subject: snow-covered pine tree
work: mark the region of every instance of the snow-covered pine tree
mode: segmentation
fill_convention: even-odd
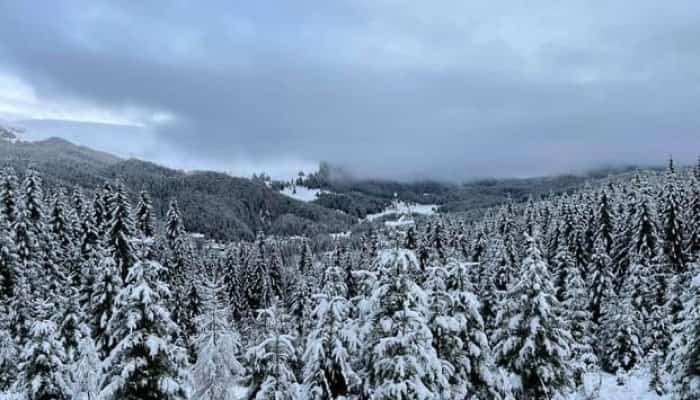
[[[448,384],[443,372],[443,366],[432,345],[432,335],[426,322],[427,300],[425,292],[410,278],[420,266],[415,254],[407,250],[399,249],[380,252],[378,256],[378,265],[381,270],[380,278],[373,292],[372,302],[373,304],[372,327],[367,339],[369,348],[365,365],[366,381],[365,394],[376,400],[389,399],[428,399],[436,397]]]
[[[44,194],[42,188],[42,181],[40,175],[35,170],[30,168],[26,172],[22,187],[22,207],[25,213],[27,219],[27,223],[39,240],[45,236],[45,225]]]
[[[81,337],[78,345],[77,360],[71,365],[71,399],[89,400],[97,398],[100,389],[101,373],[101,361],[99,357],[99,352],[91,335],[86,334]]]
[[[196,361],[191,368],[193,383],[193,398],[204,400],[233,400],[233,390],[245,374],[244,369],[238,359],[241,352],[240,336],[231,322],[230,310],[221,302],[224,287],[214,271],[204,281],[202,287],[202,312],[196,319],[197,331],[194,340],[197,351]]]
[[[452,364],[448,361],[448,356],[453,345],[453,334],[452,330],[455,324],[451,311],[451,303],[452,299],[447,291],[447,283],[448,273],[446,268],[435,258],[432,263],[426,270],[424,282],[421,286],[425,291],[427,296],[425,319],[432,335],[432,345],[439,360],[442,370],[442,374],[447,377],[454,373]],[[440,393],[449,393],[451,388],[447,385],[438,389]]]
[[[690,285],[688,300],[681,314],[681,323],[678,329],[679,333],[674,339],[673,352],[670,357],[675,397],[679,400],[696,400],[700,391],[700,275],[696,275]]]
[[[7,317],[0,319],[0,393],[2,393],[9,390],[16,380],[19,348],[13,337],[9,325],[10,321]],[[0,312],[7,314],[7,310],[0,306]]]
[[[113,348],[112,343],[114,342],[112,338],[113,333],[109,328],[108,324],[114,313],[115,302],[120,289],[123,285],[116,262],[110,257],[106,257],[101,260],[97,269],[97,275],[93,282],[93,286],[90,291],[89,310],[88,314],[90,317],[90,326],[92,334],[101,358],[105,359],[109,354]]]
[[[606,304],[615,299],[614,290],[614,277],[612,269],[612,261],[606,249],[606,240],[601,236],[597,239],[589,269],[590,273],[591,282],[589,286],[590,295],[590,302],[588,308],[590,315],[593,331],[597,333],[595,337],[600,339],[601,335],[600,329]],[[598,349],[602,349],[602,346],[594,346]]]
[[[595,235],[595,239],[601,241],[604,250],[607,255],[611,255],[615,246],[615,233],[614,229],[615,221],[615,216],[614,211],[610,203],[608,192],[606,190],[602,190],[600,194],[598,207],[596,215],[596,220],[597,230]]]
[[[303,381],[308,398],[315,400],[325,400],[336,399],[348,396],[359,388],[360,378],[353,368],[352,355],[359,346],[359,339],[353,325],[349,323],[352,311],[352,304],[345,296],[346,291],[343,272],[339,267],[332,266],[328,268],[324,287],[321,293],[316,295],[317,305],[313,312],[313,318],[315,326],[306,339],[306,344],[303,356]]]
[[[255,312],[258,310],[267,308],[271,303],[273,297],[268,267],[264,255],[264,236],[259,232],[258,238],[248,258],[246,268],[245,283],[243,287],[246,292],[246,297],[250,312]]]
[[[65,194],[60,189],[53,194],[51,202],[51,207],[49,215],[49,226],[55,246],[54,248],[58,255],[58,261],[63,262],[72,262],[75,256],[71,254],[75,246],[74,242],[75,234],[73,231],[74,226],[69,216],[70,210],[65,200]]]
[[[452,369],[452,373],[448,377],[450,389],[446,398],[468,399],[473,398],[486,398],[496,400],[502,398],[505,393],[505,389],[495,365],[492,352],[486,335],[485,326],[480,314],[480,304],[471,287],[469,279],[469,265],[452,259],[447,265],[447,290],[450,300],[445,315],[447,320],[444,325],[446,329],[445,341],[441,357],[448,362]]]
[[[136,261],[135,252],[131,240],[134,233],[133,221],[131,215],[130,204],[123,185],[120,181],[109,200],[109,219],[107,223],[106,236],[106,246],[109,253],[117,264],[121,279],[125,282],[130,268]]]
[[[247,398],[253,400],[293,400],[297,398],[298,389],[295,375],[291,367],[296,355],[294,344],[295,338],[285,332],[284,321],[284,314],[274,302],[271,307],[260,311],[260,318],[265,319],[265,335],[261,342],[249,349],[246,355],[250,366],[250,372]]]
[[[85,212],[80,222],[81,230],[81,236],[79,240],[79,246],[78,253],[80,256],[78,262],[78,267],[80,271],[80,305],[85,310],[91,310],[92,291],[96,280],[98,276],[98,265],[105,256],[105,251],[101,241],[96,227],[93,221],[93,217],[91,212]]]
[[[269,268],[270,283],[272,296],[280,298],[283,298],[286,293],[286,286],[284,283],[284,267],[282,258],[279,250],[276,244],[272,246],[270,258],[268,262]]]
[[[655,378],[653,383],[657,392],[664,392],[659,380],[660,370],[667,355],[671,344],[671,332],[682,323],[680,316],[683,309],[683,301],[687,294],[691,277],[688,268],[686,249],[686,243],[683,237],[682,211],[680,206],[678,180],[674,170],[670,168],[665,177],[665,184],[662,191],[663,197],[663,223],[662,242],[660,258],[657,262],[654,279],[654,289],[656,293],[656,302],[652,311],[651,320],[653,324],[651,333],[655,346],[655,360],[653,369]]]
[[[247,295],[244,284],[245,278],[245,270],[239,259],[236,246],[228,249],[222,262],[223,279],[226,290],[227,299],[232,309],[232,315],[235,321],[240,321],[243,317],[247,315],[249,308],[247,304]]]
[[[60,339],[66,356],[65,362],[72,363],[77,360],[80,341],[84,334],[81,327],[81,323],[85,318],[79,305],[79,296],[78,287],[69,285],[62,291],[62,302],[61,316],[61,322],[59,328]]]
[[[20,362],[18,366],[19,374],[14,387],[15,392],[23,393],[28,400],[67,400],[71,399],[70,381],[68,379],[66,367],[64,363],[65,357],[60,341],[57,336],[58,329],[52,321],[46,320],[39,320],[32,325],[29,338],[22,351]]]
[[[142,189],[139,196],[139,201],[136,208],[135,216],[136,230],[145,238],[152,238],[155,234],[154,228],[152,200],[149,193]]]
[[[587,287],[578,264],[565,264],[568,269],[564,274],[564,280],[560,300],[567,326],[573,340],[570,349],[572,358],[569,367],[573,369],[576,385],[582,384],[585,372],[597,365],[597,359],[593,351],[593,332],[591,324],[591,316],[588,309]]]
[[[437,258],[441,263],[445,263],[447,256],[447,240],[445,230],[445,226],[443,221],[439,219],[433,226],[433,230],[430,234],[430,242],[431,256]]]
[[[110,217],[109,216],[109,211],[106,207],[106,204],[104,203],[102,194],[98,191],[96,191],[92,203],[92,211],[95,229],[98,233],[100,237],[104,237]]]
[[[603,338],[602,367],[608,372],[622,374],[628,372],[639,364],[643,356],[642,344],[641,342],[644,324],[641,308],[641,299],[637,288],[641,286],[637,278],[640,278],[637,264],[632,264],[629,273],[622,290],[613,301],[605,303],[603,310],[602,329]]]
[[[73,207],[75,214],[75,218],[80,219],[82,218],[88,209],[82,189],[78,186],[73,188],[71,193],[70,200],[71,206]]]
[[[688,221],[687,228],[689,233],[686,245],[686,253],[689,257],[691,261],[700,261],[700,178],[693,181],[689,192],[690,198],[688,209]]]
[[[404,247],[410,250],[416,250],[418,247],[418,241],[416,232],[415,228],[412,224],[407,230],[406,233]]]
[[[167,286],[158,279],[162,267],[155,261],[147,260],[134,263],[129,270],[126,280],[116,299],[114,312],[107,326],[113,348],[109,356],[105,361],[105,374],[101,397],[106,400],[172,400],[188,398],[189,382],[187,371],[187,352],[173,342],[179,330],[165,306],[169,293]]]
[[[507,256],[505,246],[499,235],[497,235],[493,238],[491,238],[486,249],[486,253],[481,257],[481,261],[477,267],[472,267],[470,273],[471,280],[474,285],[475,292],[480,300],[480,310],[481,316],[484,322],[487,337],[491,337],[491,334],[495,328],[495,321],[500,302],[506,289],[509,285],[513,275],[514,271],[509,262],[510,258]]]
[[[200,295],[199,285],[195,283],[191,283],[184,299],[184,303],[182,309],[183,314],[180,325],[184,342],[185,342],[188,351],[190,364],[196,362],[197,354],[196,347],[194,341],[193,341],[197,333],[197,319],[203,311],[202,304],[202,298]]]
[[[296,331],[296,337],[299,342],[305,340],[313,324],[312,316],[314,308],[312,294],[313,294],[309,280],[313,265],[311,250],[307,239],[304,239],[301,244],[300,256],[297,273],[293,290],[290,301],[290,315]]]
[[[611,255],[615,280],[615,291],[619,292],[624,284],[630,268],[635,228],[635,217],[637,213],[637,195],[635,190],[629,190],[627,194],[623,211],[619,211],[618,215],[621,220],[616,230],[615,241],[615,247]],[[634,182],[638,185],[639,178],[637,177]]]
[[[166,216],[165,235],[166,241],[169,247],[173,250],[177,247],[178,242],[181,238],[185,231],[179,206],[177,201],[174,197],[170,202]]]
[[[562,303],[567,295],[568,274],[577,269],[574,258],[570,250],[571,248],[566,237],[562,237],[558,242],[558,247],[552,263],[552,270],[551,272],[555,287],[555,294],[559,302]]]
[[[572,350],[575,343],[563,317],[564,311],[554,295],[554,288],[549,278],[548,266],[542,257],[535,238],[527,236],[526,241],[527,250],[522,269],[523,274],[519,282],[514,283],[507,292],[503,305],[497,319],[498,328],[495,332],[495,354],[497,362],[515,376],[518,383],[514,389],[517,398],[526,399],[537,399],[552,398],[565,393],[574,387],[573,375],[574,371],[570,363]]]
[[[20,271],[19,258],[17,254],[17,248],[13,237],[11,228],[8,221],[4,217],[0,216],[0,308],[4,305],[8,304],[14,294],[17,276]]]
[[[15,222],[18,205],[18,196],[17,192],[18,182],[14,169],[10,167],[6,167],[0,177],[0,213],[10,226]]]
[[[426,225],[425,229],[420,238],[416,252],[418,258],[421,271],[424,271],[427,267],[429,263],[431,255],[431,243],[432,223],[429,221]],[[369,255],[365,256],[365,246],[363,246],[362,259],[361,257],[362,264],[366,265],[370,265],[371,262],[373,262],[374,258],[370,258]]]

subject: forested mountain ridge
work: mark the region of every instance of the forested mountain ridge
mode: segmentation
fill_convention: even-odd
[[[402,182],[344,177],[331,179],[326,162],[322,163],[319,171],[306,177],[298,183],[325,189],[318,199],[310,203],[301,202],[278,193],[261,180],[235,177],[226,174],[208,171],[184,172],[137,159],[124,159],[56,138],[33,142],[0,142],[0,166],[12,166],[20,175],[30,165],[43,175],[46,186],[80,187],[91,192],[117,177],[123,181],[133,201],[142,189],[152,193],[155,215],[164,216],[169,200],[175,198],[180,202],[184,221],[189,231],[205,233],[210,238],[223,240],[252,239],[258,230],[277,235],[308,235],[348,231],[359,219],[385,209],[396,196],[403,201],[439,205],[442,212],[459,212],[496,206],[510,200],[521,202],[528,198],[571,191],[588,182],[619,173],[626,169],[611,169],[593,174],[524,179],[482,180],[460,184],[431,181],[415,182]]]
[[[112,181],[118,177],[124,182],[131,198],[135,200],[139,192],[144,189],[152,193],[155,213],[162,216],[166,213],[168,203],[173,197],[182,204],[182,214],[186,225],[190,231],[204,233],[215,240],[254,239],[256,231],[262,230],[269,234],[290,235],[304,234],[311,235],[347,230],[355,219],[340,212],[312,204],[303,203],[279,194],[264,185],[250,180],[213,172],[185,172],[134,159],[124,160],[112,155],[76,145],[58,137],[35,142],[0,142],[0,157],[3,166],[11,166],[21,175],[30,165],[42,175],[48,187],[58,186],[79,187],[91,191],[99,188],[107,181]]]

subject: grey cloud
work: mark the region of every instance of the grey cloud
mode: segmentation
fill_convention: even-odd
[[[211,9],[168,7],[164,4],[118,7],[117,3],[102,2],[85,11],[71,2],[59,2],[44,9],[8,3],[0,6],[0,37],[0,68],[30,82],[41,96],[52,99],[77,98],[106,107],[140,107],[171,112],[178,117],[172,124],[154,127],[153,140],[173,150],[166,155],[151,155],[160,161],[227,168],[243,161],[274,164],[298,160],[329,160],[361,175],[385,177],[461,179],[480,176],[523,176],[576,171],[600,165],[659,162],[670,153],[688,163],[700,152],[698,71],[700,8],[695,2],[676,2],[660,13],[651,2],[640,2],[626,13],[603,2],[592,8],[587,1],[550,9],[547,2],[534,2],[528,9],[518,9],[515,3],[463,8],[463,2],[409,3],[401,9],[394,2],[300,2],[291,4],[258,2],[253,6],[217,4]],[[512,8],[506,20],[501,7]]]

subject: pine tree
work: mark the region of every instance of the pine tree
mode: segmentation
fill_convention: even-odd
[[[601,241],[605,254],[609,255],[612,254],[615,245],[614,230],[614,226],[615,218],[607,191],[603,190],[600,195],[599,203],[596,216],[597,231],[595,235],[595,239]]]
[[[688,214],[689,217],[687,226],[689,233],[686,245],[686,253],[692,261],[700,261],[700,179],[696,179],[692,184],[689,194],[690,198]]]
[[[22,351],[21,360],[18,366],[19,374],[15,387],[15,391],[24,393],[29,400],[67,400],[71,398],[70,383],[66,378],[67,372],[64,364],[65,356],[60,342],[57,337],[57,327],[53,322],[46,320],[34,322],[31,330],[29,340]]]
[[[682,400],[697,400],[700,389],[700,274],[691,281],[688,299],[683,310],[679,332],[674,341],[674,351],[671,357],[671,364],[675,398]]]
[[[134,230],[129,201],[126,194],[123,184],[119,183],[111,198],[109,198],[109,220],[107,229],[106,239],[107,249],[114,259],[117,265],[122,281],[126,280],[130,267],[137,261],[134,252],[131,240],[133,236]]]
[[[193,340],[197,332],[197,320],[203,311],[202,306],[202,299],[199,292],[198,285],[193,283],[190,287],[184,300],[182,321],[180,325],[183,335],[184,342],[186,343],[189,356],[190,363],[194,363],[196,360],[197,354],[194,341]]]
[[[92,204],[92,211],[95,229],[98,233],[100,237],[105,236],[110,217],[109,215],[109,211],[106,207],[102,194],[98,191],[99,192],[95,192],[94,198]]]
[[[283,315],[275,303],[271,307],[260,311],[260,318],[265,319],[265,336],[259,344],[249,349],[246,356],[251,366],[249,381],[249,390],[247,398],[257,400],[293,400],[297,391],[296,379],[291,367],[295,358],[294,337],[284,332]]]
[[[80,341],[84,334],[81,327],[81,323],[84,319],[79,308],[78,295],[77,287],[69,286],[65,290],[65,296],[62,300],[63,306],[61,323],[59,327],[59,333],[63,349],[66,355],[66,361],[70,363],[75,362],[78,356]]]
[[[313,267],[313,260],[308,240],[304,239],[301,244],[301,252],[298,266],[298,270],[292,295],[291,296],[290,312],[296,331],[296,337],[300,340],[304,340],[313,325],[312,319],[312,315],[314,307],[313,303],[311,286],[309,282],[309,272],[311,272]]]
[[[406,232],[405,243],[404,247],[410,250],[416,250],[418,247],[418,238],[417,240],[416,232],[414,226],[410,226],[407,230]]]
[[[244,375],[245,371],[238,359],[241,349],[240,339],[238,333],[230,321],[230,310],[222,304],[221,300],[224,289],[216,275],[212,274],[206,278],[202,287],[202,312],[196,319],[197,331],[194,340],[197,351],[196,361],[191,370],[194,383],[193,398],[204,400],[227,400],[233,398],[232,390]]]
[[[71,369],[72,393],[71,399],[96,399],[100,389],[101,371],[101,361],[94,341],[90,335],[83,335],[80,340],[78,347],[78,357]]]
[[[93,283],[93,286],[90,292],[91,297],[89,301],[91,321],[91,330],[102,359],[106,359],[113,347],[112,333],[109,329],[108,324],[113,315],[118,293],[123,284],[118,271],[116,262],[110,257],[101,260],[98,269],[98,273]]]
[[[270,259],[268,263],[269,267],[269,274],[271,290],[271,294],[275,297],[282,298],[286,292],[286,288],[284,284],[284,276],[283,278],[284,268],[283,262],[279,250],[275,244],[272,248]]]
[[[485,265],[481,274],[476,281],[476,290],[481,303],[480,313],[484,321],[485,329],[488,337],[492,337],[492,333],[496,326],[496,317],[503,295],[509,287],[514,275],[514,269],[510,263],[503,241],[499,239],[492,239],[488,246],[488,250],[482,262]]]
[[[74,279],[70,282],[74,285],[79,285],[80,274],[79,265],[77,261],[78,254],[74,252],[76,248],[74,241],[75,237],[73,230],[74,225],[70,216],[71,211],[68,207],[65,201],[65,196],[61,189],[53,194],[48,226],[51,234],[51,251],[55,268],[67,279]]]
[[[494,349],[497,361],[511,373],[518,377],[519,387],[514,388],[520,398],[554,398],[574,387],[572,368],[570,364],[571,352],[575,342],[570,333],[566,328],[566,322],[562,319],[563,311],[562,307],[553,294],[554,289],[548,278],[549,274],[547,264],[542,258],[540,251],[534,238],[526,236],[527,250],[523,263],[523,275],[520,281],[514,284],[507,292],[503,307],[498,317]]]
[[[619,292],[621,289],[627,276],[631,261],[630,257],[633,253],[633,238],[635,230],[635,217],[637,213],[637,200],[635,191],[630,191],[627,195],[626,205],[623,213],[618,211],[618,215],[624,215],[624,219],[622,223],[618,224],[618,228],[615,239],[615,247],[611,255],[613,263],[613,270],[615,278],[615,290]]]
[[[17,247],[14,241],[9,223],[0,216],[0,307],[10,301],[14,294],[17,277],[19,270],[19,258],[17,254]]]
[[[250,256],[248,257],[246,269],[246,281],[244,287],[246,294],[247,303],[250,308],[250,311],[254,312],[258,310],[267,308],[271,304],[272,296],[272,291],[268,267],[264,257],[264,237],[259,233],[257,242],[253,247]]]
[[[348,322],[351,316],[352,304],[344,295],[346,291],[343,280],[343,271],[338,267],[330,267],[322,293],[316,295],[317,305],[313,312],[313,319],[316,323],[314,328],[308,336],[303,357],[303,383],[310,399],[323,400],[335,399],[349,396],[358,387],[360,380],[352,365],[352,355],[359,346],[359,340],[352,326]]]
[[[599,330],[603,317],[604,310],[607,304],[614,299],[614,277],[612,269],[612,261],[606,250],[605,240],[600,237],[597,241],[589,269],[591,272],[590,297],[589,309],[591,321],[594,330],[599,333],[597,337],[601,336]],[[601,348],[599,345],[595,347]]]
[[[16,173],[11,167],[6,167],[0,177],[0,214],[10,226],[15,222],[18,205],[17,190],[18,185]]]
[[[612,373],[622,373],[630,371],[641,361],[643,353],[641,339],[643,324],[643,319],[639,304],[641,300],[638,295],[637,284],[635,277],[638,277],[637,265],[633,264],[629,276],[623,288],[614,301],[606,303],[604,310],[604,315],[602,323],[604,327],[603,350],[602,365],[605,370]]]
[[[148,192],[144,191],[141,191],[139,197],[139,201],[136,208],[135,218],[137,231],[145,238],[151,238],[155,235],[154,229],[152,200]]]
[[[365,393],[371,395],[371,399],[399,399],[403,400],[433,398],[448,385],[447,380],[443,373],[443,367],[432,345],[432,334],[425,320],[427,303],[426,293],[410,278],[419,267],[419,263],[414,253],[406,250],[397,250],[378,254],[381,273],[373,294],[374,311],[371,319],[373,323],[369,337],[369,358],[365,364],[367,375]]]
[[[25,211],[28,224],[32,227],[34,234],[42,237],[45,232],[44,225],[45,221],[44,200],[44,196],[42,188],[42,180],[38,173],[32,169],[28,169],[23,183],[22,200],[22,204]]]
[[[445,330],[442,358],[448,362],[452,369],[452,373],[448,375],[450,389],[446,398],[458,398],[462,399],[477,398],[487,398],[496,400],[502,398],[504,394],[504,388],[496,371],[493,355],[486,334],[485,325],[480,313],[480,304],[472,289],[468,276],[468,264],[452,260],[446,267],[448,272],[446,284],[450,301],[446,311],[444,324]]]
[[[166,216],[165,234],[167,243],[171,250],[174,250],[177,246],[178,242],[185,232],[185,231],[178,203],[176,199],[171,199]]]
[[[0,393],[4,392],[10,389],[12,385],[16,380],[19,351],[17,344],[12,336],[11,330],[9,324],[9,319],[5,318],[0,319]],[[0,311],[4,313],[8,312],[0,306]]]
[[[573,341],[571,348],[572,361],[568,366],[574,370],[574,377],[577,385],[583,384],[583,374],[598,363],[592,347],[593,341],[593,332],[591,324],[591,316],[588,309],[587,296],[587,288],[578,266],[574,264],[570,264],[566,273],[560,302],[564,312],[564,316]]]
[[[667,271],[677,276],[686,272],[686,258],[684,252],[684,248],[683,229],[681,217],[682,212],[678,200],[678,191],[676,185],[676,176],[670,171],[666,178],[666,184],[663,190],[664,196],[663,225],[663,234],[662,247]]]
[[[165,306],[169,292],[167,287],[157,279],[162,267],[158,263],[149,260],[136,262],[131,267],[123,288],[119,292],[115,305],[115,311],[108,324],[107,329],[110,333],[113,349],[105,362],[105,379],[101,395],[103,399],[140,400],[184,399],[188,398],[187,358],[186,351],[174,344],[174,338],[178,333],[178,327],[172,320]]]

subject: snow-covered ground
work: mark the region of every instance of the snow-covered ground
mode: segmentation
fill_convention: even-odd
[[[402,226],[412,225],[416,223],[413,219],[406,215],[402,215],[398,220],[394,221],[386,221],[385,224],[388,227],[394,228]]]
[[[586,381],[587,391],[576,394],[573,394],[565,400],[671,400],[671,395],[659,396],[654,393],[649,391],[649,377],[645,374],[641,373],[637,373],[628,378],[626,384],[622,386],[618,386],[615,375],[606,374],[592,374],[587,377]],[[238,386],[231,391],[235,399],[244,399],[246,394],[246,387]],[[24,398],[18,395],[0,393],[0,400],[19,400]]]
[[[649,390],[649,376],[638,371],[627,378],[625,385],[619,387],[615,375],[605,374],[592,374],[587,376],[586,381],[586,390],[581,393],[571,396],[568,400],[650,400],[671,400],[671,395],[660,396]]]
[[[319,189],[312,189],[302,186],[289,186],[279,192],[282,194],[300,201],[309,202],[316,200],[318,196],[322,191]]]
[[[331,233],[330,236],[331,238],[335,240],[335,239],[346,238],[350,237],[352,232],[351,231],[347,231],[345,232],[335,233]]]
[[[422,204],[408,203],[400,201],[394,203],[381,212],[367,215],[365,220],[370,221],[389,215],[396,214],[405,214],[409,215],[414,214],[430,215],[434,214],[439,206],[434,204]]]

